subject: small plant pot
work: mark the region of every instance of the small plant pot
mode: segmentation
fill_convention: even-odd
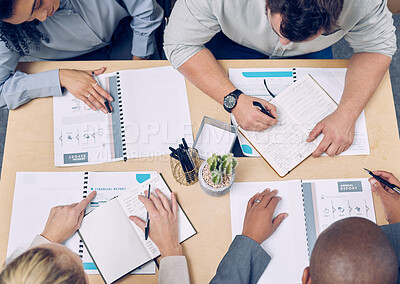
[[[215,197],[221,196],[225,194],[229,191],[233,184],[235,179],[235,170],[233,170],[233,172],[231,176],[228,184],[223,186],[217,187],[215,187],[207,183],[207,182],[204,178],[203,172],[205,167],[208,166],[207,161],[203,162],[199,169],[199,183],[204,192],[212,196],[217,196]]]

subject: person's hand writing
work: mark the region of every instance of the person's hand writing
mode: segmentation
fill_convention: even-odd
[[[49,216],[44,229],[41,235],[47,239],[54,243],[62,243],[70,237],[74,233],[80,228],[86,207],[92,200],[96,194],[95,190],[84,199],[79,203],[75,203],[70,205],[62,206],[57,206],[51,209]]]
[[[322,153],[326,152],[328,156],[333,156],[338,155],[348,149],[352,144],[354,139],[355,121],[353,121],[344,114],[335,111],[330,115],[326,117],[318,123],[310,133],[306,141],[311,142],[315,140],[321,133],[325,135],[324,136],[317,149],[313,152],[312,157],[319,157]]]
[[[260,111],[258,107],[253,106],[253,101],[257,101],[261,103],[275,118],[277,118],[276,107],[268,102],[264,100],[257,98],[248,96],[244,94],[241,94],[238,99],[236,107],[232,110],[232,114],[234,115],[237,122],[244,130],[253,131],[262,131],[276,124],[279,121],[270,117]]]
[[[149,236],[159,249],[162,257],[177,255],[183,255],[181,245],[179,244],[178,223],[178,206],[175,193],[171,193],[171,206],[166,196],[157,188],[155,191],[157,195],[151,193],[149,200],[141,194],[138,199],[143,203],[146,209],[149,213],[150,223],[150,227]],[[135,223],[140,228],[144,231],[146,225],[145,221],[135,216],[130,216],[129,219]],[[144,192],[147,196],[147,191]]]
[[[274,218],[273,217],[275,210],[281,198],[276,196],[277,190],[270,191],[270,189],[265,189],[262,193],[258,193],[253,196],[248,202],[243,228],[242,234],[252,239],[260,244],[270,237],[274,233],[278,227],[282,222],[288,215],[287,213],[282,213]]]
[[[373,177],[368,179],[371,184],[371,188],[374,193],[378,195],[382,203],[386,220],[391,224],[398,223],[400,222],[400,194],[399,194],[383,184],[382,184]],[[389,182],[395,185],[400,186],[400,181],[391,173],[384,171],[373,171],[374,174],[383,178]]]
[[[64,87],[72,94],[77,98],[81,100],[93,110],[99,109],[105,113],[109,113],[105,105],[105,99],[113,102],[113,99],[96,81],[93,76],[93,75],[97,76],[103,73],[107,68],[103,67],[93,71],[86,71],[71,69],[60,69],[59,74],[61,87]]]

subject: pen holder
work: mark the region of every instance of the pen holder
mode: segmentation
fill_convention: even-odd
[[[195,165],[195,168],[191,171],[185,173],[179,160],[176,159],[172,157],[170,157],[170,164],[172,172],[173,175],[175,179],[179,184],[188,186],[194,184],[198,181],[198,171],[201,164],[201,161],[198,154],[196,150],[192,148],[188,148],[188,150],[192,158]]]

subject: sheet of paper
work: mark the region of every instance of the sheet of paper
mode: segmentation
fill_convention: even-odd
[[[355,178],[351,179],[343,179],[335,180],[331,179],[321,180],[303,180],[304,194],[305,198],[308,198],[308,195],[312,195],[313,202],[306,209],[313,211],[314,218],[307,219],[307,227],[316,229],[308,231],[308,237],[311,251],[319,234],[334,222],[347,217],[359,217],[366,218],[376,223],[376,221],[371,188],[367,178]]]
[[[346,68],[296,68],[292,69],[266,68],[250,68],[246,69],[229,69],[229,75],[230,79],[237,88],[241,89],[244,93],[268,100],[272,99],[266,92],[265,86],[263,88],[263,80],[267,79],[267,85],[274,94],[278,94],[293,82],[290,79],[290,72],[292,72],[292,76],[298,78],[310,74],[327,93],[334,99],[336,103],[339,103],[343,93],[345,80]],[[364,110],[356,122],[355,129],[354,141],[350,148],[344,152],[339,156],[354,155],[369,155],[370,151]],[[243,135],[238,132],[238,138],[244,155],[258,157],[259,155]]]
[[[138,195],[144,195],[144,191],[148,189],[149,183],[152,193],[157,188],[170,200],[171,193],[161,176],[158,175],[153,178],[130,190],[119,197],[118,199],[122,207],[125,212],[126,216],[137,216],[144,220],[146,219],[147,212],[144,206],[138,199]],[[182,242],[197,233],[179,205],[178,211],[179,229],[179,241]],[[147,249],[152,258],[158,257],[160,253],[157,247],[151,239],[145,240],[145,236],[143,231],[139,227],[132,223],[133,228],[135,229],[142,243]]]
[[[348,68],[296,68],[298,77],[300,77],[306,74],[310,74],[327,93],[339,104],[343,93],[345,81],[345,75]],[[370,150],[368,136],[365,117],[365,113],[363,110],[355,124],[354,141],[350,148],[344,152],[340,154],[340,156],[357,155],[370,155]],[[325,157],[327,155],[324,153]]]
[[[28,248],[35,236],[43,231],[51,209],[53,207],[61,205],[66,205],[81,201],[82,197],[83,181],[83,172],[67,172],[63,173],[51,172],[17,172],[16,177],[11,220],[7,254],[7,259],[17,248],[23,248],[22,252]],[[78,254],[79,240],[79,236],[75,234],[64,243],[67,247]]]
[[[113,143],[114,130],[112,124],[112,114],[105,114],[99,110],[95,111],[91,110],[85,103],[74,97],[70,92],[66,91],[63,96],[53,98],[54,139],[54,154],[56,166],[74,166],[103,163],[122,159],[122,157],[116,159],[114,154]],[[110,87],[108,79],[115,74],[112,73],[99,76],[100,85],[108,92]]]
[[[249,68],[241,69],[229,69],[229,78],[236,88],[242,90],[245,94],[269,101],[272,99],[264,84],[264,79],[272,94],[277,95],[292,84],[296,75],[295,71],[291,68]],[[238,138],[243,154],[250,157],[260,157],[257,152],[242,134],[238,131]],[[232,121],[237,127],[237,125],[233,115],[231,115]]]
[[[195,146],[198,151],[199,157],[204,160],[210,157],[214,154],[224,155],[230,152],[233,143],[236,136],[235,133],[230,132],[210,124],[205,123],[202,130],[199,138]]]
[[[275,283],[286,284],[301,283],[301,278],[303,270],[308,264],[308,258],[304,212],[302,198],[301,184],[300,180],[293,180],[291,181],[269,182],[248,182],[244,183],[238,182],[234,183],[230,195],[231,215],[232,239],[242,232],[244,217],[248,200],[255,194],[261,192],[267,188],[278,189],[278,194],[282,199],[279,203],[274,216],[284,212],[289,214],[271,237],[262,243],[262,246],[272,258],[270,262],[258,283]]]
[[[316,148],[319,142],[318,139],[310,143],[306,142],[309,131],[316,123],[334,111],[337,106],[333,100],[322,90],[310,76],[306,75],[286,89],[271,101],[277,108],[278,120],[278,124],[268,129],[261,132],[246,131],[239,128],[242,133],[253,145],[280,176],[284,176],[297,165],[311,154]]]
[[[171,66],[164,67],[134,70],[126,70],[120,72],[123,107],[124,123],[126,134],[126,141],[128,158],[144,157],[162,155],[170,153],[169,147],[175,147],[180,143],[182,138],[186,139],[187,143],[191,145],[193,142],[193,138],[189,108],[186,88],[185,79],[180,73]]]

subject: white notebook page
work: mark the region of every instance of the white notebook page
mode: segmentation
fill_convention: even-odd
[[[107,283],[111,283],[124,275],[133,269],[143,264],[151,259],[147,251],[142,245],[137,234],[130,224],[131,222],[125,214],[117,199],[113,199],[99,207],[84,218],[81,227],[79,231],[82,236],[84,241],[98,268]]]
[[[168,147],[174,147],[181,142],[183,136],[190,146],[193,142],[191,122],[185,81],[184,76],[170,66],[163,67],[135,70],[125,70],[120,72],[124,122],[126,133],[127,154],[129,158],[163,155],[171,153]]]
[[[255,194],[262,192],[265,188],[278,189],[278,194],[282,199],[279,203],[274,216],[284,212],[289,213],[288,217],[284,220],[272,236],[262,243],[262,246],[272,258],[270,262],[258,283],[273,283],[286,284],[301,283],[301,278],[303,270],[308,264],[308,257],[305,221],[300,180],[290,180],[292,181],[270,182],[235,182],[230,193],[231,214],[232,240],[237,235],[242,233],[243,223],[248,200]]]
[[[306,142],[309,131],[323,118],[332,113],[338,107],[335,103],[319,86],[308,74],[293,84],[282,92],[270,102],[277,107],[278,119],[278,124],[266,130],[259,132],[240,130],[281,177],[285,175],[314,151],[323,137],[321,135],[314,141],[310,143]]]

